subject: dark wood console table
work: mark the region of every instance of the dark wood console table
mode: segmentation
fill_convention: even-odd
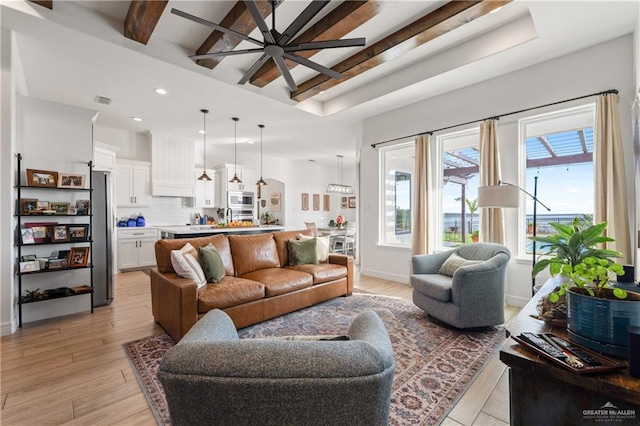
[[[500,358],[509,368],[510,406],[511,425],[600,425],[612,424],[621,425],[640,425],[640,379],[631,377],[626,368],[615,372],[589,375],[579,375],[556,365],[517,343],[512,339],[507,339],[500,351]],[[552,291],[556,284],[553,280],[549,280],[512,321],[507,328],[507,336],[529,331],[536,333],[551,332],[564,338],[567,334],[565,327],[553,327],[530,316],[537,314],[536,307],[539,299]],[[614,411],[620,414],[616,419]],[[618,409],[608,408],[612,405]]]

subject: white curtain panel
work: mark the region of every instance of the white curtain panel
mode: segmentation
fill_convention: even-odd
[[[498,185],[501,178],[499,151],[497,137],[497,119],[490,119],[482,122],[480,126],[480,186],[493,186]],[[504,233],[503,212],[501,208],[484,208],[481,213],[480,228],[480,240],[486,242],[491,242],[504,244]]]
[[[605,232],[607,236],[614,238],[615,242],[607,244],[607,248],[620,251],[623,255],[617,262],[629,264],[632,260],[631,245],[631,237],[628,212],[629,206],[627,196],[623,149],[619,118],[618,106],[619,96],[615,94],[599,95],[596,102],[596,120],[594,132],[594,143],[595,193],[595,222],[608,221],[608,226]]]

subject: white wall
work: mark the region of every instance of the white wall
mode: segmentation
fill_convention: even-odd
[[[635,205],[633,158],[630,109],[634,96],[633,39],[629,35],[559,58],[367,119],[363,125],[361,182],[367,182],[361,189],[362,218],[361,229],[361,254],[362,274],[408,283],[410,250],[378,246],[378,151],[370,147],[372,143],[519,110],[609,89],[618,89],[620,93],[620,113],[625,153],[629,199]],[[518,132],[517,119],[522,116],[502,117],[499,122],[499,137],[504,180],[518,181],[518,159],[517,150]],[[531,259],[512,259],[508,272],[507,302],[521,306],[530,298]],[[506,245],[517,255],[517,209],[505,211]],[[555,108],[560,109],[588,102],[594,98],[580,102],[564,104]],[[546,111],[541,109],[529,113],[533,115]]]

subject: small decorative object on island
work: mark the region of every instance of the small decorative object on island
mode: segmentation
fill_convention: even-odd
[[[340,227],[338,228],[343,228],[346,223],[346,222],[343,215],[341,214],[339,214],[336,219],[336,226]]]
[[[261,219],[263,223],[264,224],[268,225],[273,224],[277,221],[269,211],[265,211],[265,212],[261,214]]]
[[[629,291],[632,287],[610,282],[615,276],[624,274],[623,266],[611,260],[622,255],[614,250],[598,248],[597,245],[614,241],[613,239],[602,235],[607,226],[607,222],[589,226],[581,223],[580,219],[576,218],[571,226],[554,223],[549,224],[558,232],[550,236],[529,238],[547,246],[546,257],[538,260],[532,271],[533,277],[548,267],[552,276],[561,275],[567,279],[558,288],[547,297],[550,302],[555,303],[565,294],[567,301],[567,327],[570,338],[580,344],[599,352],[623,358],[627,357],[627,335],[629,326],[640,326],[640,293]]]

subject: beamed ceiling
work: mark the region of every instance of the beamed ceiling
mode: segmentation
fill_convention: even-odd
[[[362,120],[398,108],[461,89],[633,32],[639,7],[636,2],[495,0],[474,1],[410,0],[330,1],[287,42],[294,44],[365,38],[364,46],[294,52],[299,56],[343,75],[338,80],[284,58],[284,62],[297,89],[292,91],[271,59],[263,64],[244,85],[237,84],[263,53],[238,54],[193,60],[191,56],[256,48],[247,40],[171,13],[174,9],[261,41],[263,37],[245,1],[167,0],[130,1],[120,0],[4,0],[0,4],[3,29],[14,30],[28,96],[98,111],[96,125],[138,133],[157,132],[200,140],[201,108],[209,109],[208,128],[216,129],[206,138],[211,150],[233,144],[233,128],[230,117],[239,116],[238,137],[242,140],[256,140],[259,123],[264,124],[265,154],[295,159],[313,159],[326,165],[335,165],[335,154],[345,155],[345,166],[356,159],[356,143],[362,136]],[[260,0],[255,3],[268,28],[283,32],[312,4],[310,0],[280,0],[276,3],[274,28],[271,2]],[[151,89],[164,86],[170,94],[158,99]],[[427,122],[423,127],[391,135],[396,137],[431,128]],[[94,103],[96,95],[112,99],[110,106]],[[240,144],[237,151],[255,151],[255,146]],[[508,111],[483,111],[479,118]],[[133,115],[143,118],[143,122],[132,122]]]

